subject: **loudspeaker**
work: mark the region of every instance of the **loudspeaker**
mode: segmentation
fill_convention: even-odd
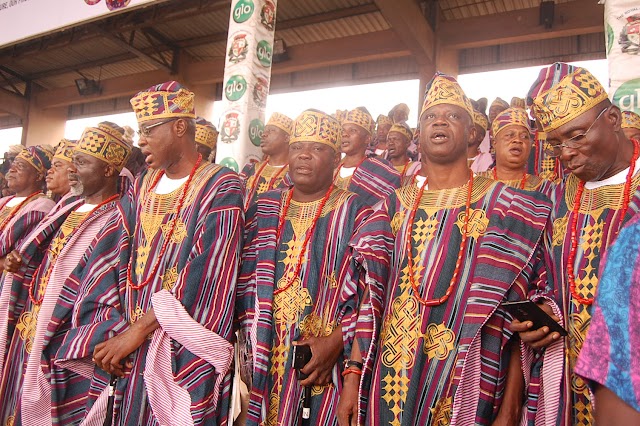
[[[540,20],[539,24],[544,26],[547,30],[548,29],[552,28],[554,21],[554,17],[555,3],[553,0],[549,1],[542,0],[540,4]]]

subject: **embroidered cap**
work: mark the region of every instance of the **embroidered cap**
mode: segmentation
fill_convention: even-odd
[[[631,128],[640,129],[640,115],[637,114],[631,111],[622,111],[622,119],[621,128]]]
[[[139,123],[147,121],[161,118],[182,117],[196,119],[194,103],[195,94],[175,81],[171,81],[153,86],[144,91],[139,92],[130,101]]]
[[[487,130],[489,126],[488,119],[485,114],[482,113],[474,110],[473,116],[473,120],[474,124],[479,125],[482,129]]]
[[[359,108],[357,108],[348,112],[341,125],[347,124],[351,124],[356,125],[364,129],[370,135],[373,133],[375,126],[372,116],[368,113]]]
[[[531,132],[529,125],[529,119],[527,115],[525,110],[521,108],[508,108],[497,116],[494,120],[492,124],[492,132],[495,138],[499,132],[509,126],[514,125],[522,126]]]
[[[391,126],[394,124],[393,122],[388,116],[380,114],[377,118],[376,123],[376,128],[380,128],[380,126]]]
[[[473,120],[474,112],[470,101],[454,77],[437,72],[429,83],[427,84],[426,91],[420,115],[420,119],[426,111],[430,108],[437,105],[442,104],[456,105],[464,109]]]
[[[216,128],[212,123],[201,117],[196,117],[196,130],[195,141],[200,144],[213,150],[217,144],[217,140],[219,133]]]
[[[413,133],[410,128],[406,123],[402,122],[403,123],[397,123],[393,124],[393,125],[389,131],[389,133],[393,132],[397,132],[403,135],[407,138],[409,142],[413,140]]]
[[[130,140],[125,137],[123,129],[114,123],[105,121],[98,124],[98,127],[89,127],[85,129],[75,149],[75,152],[85,153],[108,163],[114,166],[119,173],[122,170],[126,163],[131,153],[132,147]]]
[[[284,131],[287,135],[291,135],[293,120],[287,116],[278,112],[274,112],[271,116],[266,125],[271,125],[279,128]]]
[[[298,142],[316,142],[325,144],[331,146],[335,151],[339,151],[339,147],[342,140],[342,129],[340,123],[334,118],[320,111],[310,109],[303,112],[293,121],[292,128],[292,132],[289,143],[292,144]]]
[[[72,162],[73,156],[74,151],[77,145],[77,141],[63,138],[60,141],[57,146],[54,154],[52,159],[58,159],[69,162]]]
[[[32,146],[23,148],[21,152],[16,156],[16,159],[21,159],[25,161],[35,168],[38,172],[44,175],[51,166],[51,159],[52,155],[50,151],[46,149],[42,146]]]

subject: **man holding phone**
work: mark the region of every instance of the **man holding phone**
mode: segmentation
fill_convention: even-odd
[[[339,151],[342,129],[335,119],[319,111],[306,110],[293,122],[288,161],[293,188],[283,191],[271,191],[260,196],[247,212],[246,235],[238,293],[238,314],[242,329],[253,355],[250,402],[246,425],[302,425],[304,418],[319,426],[335,424],[339,396],[345,382],[355,379],[356,397],[347,409],[352,417],[357,415],[357,385],[363,372],[371,363],[371,340],[378,326],[392,240],[388,221],[363,203],[359,196],[333,186],[333,171],[340,159]]]

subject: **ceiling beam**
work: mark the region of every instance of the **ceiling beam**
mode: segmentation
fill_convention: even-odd
[[[8,91],[0,88],[0,110],[13,115],[23,118],[25,119],[29,101],[25,98]]]
[[[290,59],[273,65],[272,73],[276,75],[335,65],[364,62],[376,59],[406,57],[412,55],[392,29],[378,32],[289,47],[288,51]],[[188,85],[209,84],[223,81],[225,58],[221,58],[202,62],[190,62],[181,67],[182,73],[178,76],[171,76],[166,72],[160,70],[104,80],[101,82],[102,94],[88,97],[80,96],[73,86],[38,92],[35,102],[41,108],[52,108],[123,96],[132,95],[144,88],[172,78],[182,81]]]
[[[435,44],[436,38],[434,32],[423,15],[418,3],[414,0],[374,0],[384,17],[403,42],[407,48],[411,50],[420,65],[432,65],[435,59]]]
[[[440,22],[437,33],[444,47],[459,49],[479,47],[555,38],[601,32],[603,31],[603,21],[604,7],[593,1],[579,0],[555,5],[555,21],[552,29],[545,29],[539,22],[539,8],[530,8],[504,13],[458,20]]]
[[[137,56],[137,57],[158,69],[162,70],[171,74],[173,72],[172,68],[168,66],[159,60],[141,50],[130,44],[116,35],[105,32],[102,33],[102,36],[114,43],[120,47],[128,51]]]

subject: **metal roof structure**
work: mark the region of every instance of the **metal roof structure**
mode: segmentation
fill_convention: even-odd
[[[274,64],[271,91],[278,92],[365,82],[425,77],[440,68],[455,74],[574,60],[603,58],[605,54],[603,27],[603,7],[594,0],[555,0],[555,20],[549,29],[540,24],[540,0],[278,0],[276,38],[284,40],[290,59]],[[36,101],[40,108],[69,108],[69,117],[118,110],[122,99],[149,85],[173,77],[192,85],[209,85],[220,95],[231,0],[159,0],[146,7],[129,11],[0,48],[0,111],[19,117],[25,102]],[[99,80],[103,92],[90,96],[79,96],[74,81],[80,78]]]

